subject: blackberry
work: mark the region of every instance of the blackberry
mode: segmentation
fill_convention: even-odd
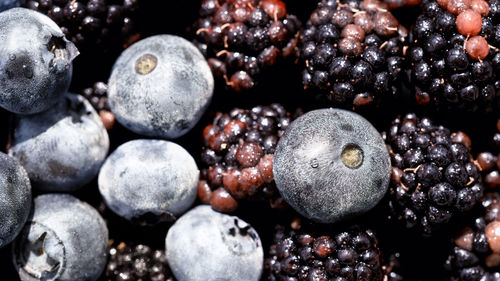
[[[486,188],[490,190],[500,187],[500,162],[497,156],[489,152],[480,152],[476,158],[477,165],[480,169],[484,186]]]
[[[382,280],[383,276],[381,256],[381,252],[377,245],[377,238],[372,230],[356,226],[344,231],[331,231],[313,228],[309,230],[288,230],[279,225],[275,227],[274,242],[271,246],[264,264],[265,280]]]
[[[271,206],[278,207],[285,204],[278,192],[273,179],[272,166],[275,149],[279,139],[291,121],[291,116],[280,104],[273,104],[269,106],[257,106],[249,110],[236,108],[227,113],[217,113],[213,123],[206,126],[203,132],[204,145],[201,156],[202,166],[198,190],[198,197],[204,204],[209,204],[216,210],[223,212],[233,212],[238,206],[237,199],[270,199]]]
[[[280,0],[203,0],[200,10],[200,19],[195,23],[196,35],[195,43],[208,60],[214,76],[225,79],[227,85],[237,92],[251,89],[257,81],[261,73],[275,65],[284,58],[294,59],[298,57],[297,38],[301,23],[295,16],[287,14],[286,5]]]
[[[82,53],[88,50],[97,50],[101,48],[109,49],[124,48],[140,38],[136,31],[137,13],[141,0],[31,0],[26,3],[26,7],[45,14],[55,21],[61,28],[65,34],[65,36],[75,44]]]
[[[457,213],[463,212],[471,209],[482,194],[483,189],[479,181],[479,172],[470,155],[470,140],[464,132],[451,133],[447,128],[433,124],[429,118],[420,118],[411,113],[403,117],[399,117],[394,120],[388,132],[384,134],[390,150],[392,166],[392,173],[388,196],[388,202],[392,218],[403,222],[407,228],[420,230],[424,236],[430,235],[441,226],[445,224]]]
[[[489,193],[482,199],[481,210],[479,215],[455,237],[450,253],[445,263],[445,267],[452,280],[500,280],[500,239],[499,235],[500,231],[500,195],[497,193]]]
[[[115,121],[115,117],[110,108],[109,105],[107,93],[108,86],[103,82],[95,82],[92,87],[86,88],[81,91],[81,95],[85,97],[99,114],[104,125],[107,130],[110,130],[114,125]]]
[[[481,0],[470,1],[456,0],[424,0],[421,6],[423,11],[417,20],[409,35],[409,47],[406,53],[410,64],[408,74],[408,78],[417,104],[434,106],[439,109],[474,111],[480,110],[487,111],[493,111],[500,104],[500,80],[498,75],[500,68],[500,0],[485,1]]]
[[[141,244],[131,245],[121,242],[111,247],[109,251],[109,260],[106,268],[105,275],[108,280],[126,281],[131,280],[156,281],[173,281],[175,280],[168,266],[166,256],[164,250],[154,250],[149,246]]]
[[[405,38],[408,32],[387,9],[387,5],[377,0],[353,1],[336,1],[330,0],[319,2],[317,7],[312,13],[300,37],[302,49],[301,57],[305,64],[305,69],[302,76],[304,88],[309,89],[321,99],[325,99],[337,106],[353,107],[355,108],[367,106],[383,96],[393,96],[398,93],[397,84],[401,80],[405,62],[403,55]]]

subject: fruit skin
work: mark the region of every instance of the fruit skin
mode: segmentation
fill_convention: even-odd
[[[31,191],[31,185],[27,173],[17,160],[1,152],[0,153],[0,239],[0,248],[11,242],[20,232],[28,217],[31,207],[32,196]]]
[[[72,72],[72,60],[79,54],[74,44],[65,39],[61,29],[48,17],[36,12],[22,8],[13,8],[0,14],[0,42],[7,42],[0,49],[0,95],[0,106],[9,111],[19,114],[32,114],[41,112],[46,110],[56,103],[61,96],[67,91],[71,80]]]
[[[106,265],[107,255],[108,231],[105,222],[96,210],[86,203],[70,195],[64,194],[46,194],[35,197],[32,213],[20,236],[15,240],[13,248],[13,260],[21,281],[44,280],[70,280],[74,281],[81,280],[97,280]]]
[[[172,272],[178,281],[203,281],[228,280],[235,276],[240,280],[259,280],[263,267],[263,248],[257,232],[249,225],[237,217],[215,212],[210,206],[202,205],[191,210],[181,217],[169,230],[166,237],[166,250],[167,260]]]
[[[107,206],[113,211],[124,218],[142,223],[148,223],[152,224],[173,219],[183,213],[192,205],[196,198],[199,173],[196,163],[190,154],[180,146],[172,142],[161,140],[149,140],[141,139],[127,142],[119,146],[106,160],[99,173],[98,180],[99,190],[104,199]]]
[[[2,12],[9,9],[16,7],[18,7],[26,2],[25,0],[0,0],[0,12]]]
[[[56,105],[43,113],[26,116],[21,116],[13,134],[13,142],[8,152],[12,156],[20,161],[27,171],[34,188],[44,191],[50,191],[67,192],[76,190],[91,181],[97,174],[108,153],[109,143],[109,138],[99,116],[86,99],[76,94],[67,93]]]
[[[278,143],[274,157],[273,170],[275,181],[278,189],[283,197],[297,212],[310,219],[323,223],[331,223],[347,219],[366,212],[375,206],[382,198],[387,190],[391,173],[390,157],[382,138],[375,128],[365,119],[356,113],[339,109],[330,108],[311,111],[301,116],[291,123]],[[363,159],[361,165],[356,168],[350,168],[343,163],[341,153],[348,144],[356,144],[363,152]]]
[[[172,35],[157,35],[142,40],[134,44],[125,50],[115,62],[108,84],[108,98],[111,109],[119,123],[136,133],[152,137],[171,138],[176,138],[183,135],[195,126],[211,101],[214,87],[214,80],[210,69],[203,56],[193,44],[180,37]]]

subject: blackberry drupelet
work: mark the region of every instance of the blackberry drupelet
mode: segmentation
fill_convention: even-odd
[[[383,134],[390,149],[391,161],[393,166],[391,180],[387,197],[392,219],[403,222],[407,228],[420,230],[424,236],[429,236],[441,226],[445,224],[458,213],[470,210],[482,195],[483,188],[479,181],[479,170],[471,159],[470,150],[470,140],[464,132],[451,133],[447,128],[433,124],[429,118],[420,118],[413,114],[407,114],[406,116],[397,118],[393,121],[389,131]]]
[[[423,11],[411,31],[409,37],[409,47],[406,53],[409,63],[408,79],[417,104],[434,106],[439,109],[475,111],[479,110],[492,111],[500,104],[500,55],[500,0],[492,0],[488,2],[482,0],[467,1],[462,0],[424,0],[421,6]]]
[[[477,165],[480,169],[482,177],[482,181],[485,188],[491,190],[489,189],[494,189],[500,187],[500,162],[498,157],[490,152],[480,152],[476,158]]]
[[[92,87],[86,88],[81,91],[81,95],[85,97],[99,114],[104,125],[107,130],[113,128],[115,121],[115,117],[110,108],[109,105],[107,93],[108,86],[103,82],[95,82]]]
[[[357,108],[369,105],[383,96],[393,96],[398,94],[398,83],[402,77],[405,61],[403,55],[405,39],[407,35],[407,31],[387,9],[387,5],[377,0],[353,1],[329,1],[320,1],[317,8],[312,13],[300,37],[302,46],[301,57],[305,64],[305,69],[302,76],[304,88],[309,89],[321,99],[325,98],[336,106],[351,107]]]
[[[93,51],[103,48],[107,50],[124,48],[140,38],[139,37],[135,25],[137,21],[137,11],[141,0],[31,0],[26,3],[26,7],[45,14],[55,21],[61,28],[65,34],[65,36],[75,44],[81,52]]]
[[[208,60],[210,66],[215,77],[224,78],[227,85],[237,92],[251,89],[258,81],[258,77],[266,70],[277,64],[284,58],[294,60],[298,57],[298,50],[297,46],[298,34],[301,24],[295,16],[287,14],[286,5],[280,0],[203,0],[200,10],[200,19],[195,23],[196,35],[195,43]]]
[[[168,266],[166,256],[164,250],[154,250],[147,246],[142,244],[138,244],[134,246],[122,242],[112,246],[109,251],[109,259],[105,273],[107,280],[114,281],[142,280],[145,281],[173,281],[175,280]]]
[[[250,110],[238,109],[231,110],[229,114],[217,113],[213,123],[206,126],[203,132],[204,145],[201,156],[202,166],[198,190],[198,197],[202,203],[209,204],[217,211],[226,212],[233,212],[238,206],[237,199],[269,199],[272,207],[282,207],[285,203],[279,195],[273,179],[272,166],[275,149],[279,139],[291,121],[291,116],[280,104],[273,104],[269,106],[256,106]]]
[[[500,201],[500,195],[495,192],[486,195],[482,200],[480,208],[480,215],[471,222],[455,237],[451,251],[445,263],[445,269],[450,276],[450,280],[460,281],[471,280],[500,280]]]
[[[355,226],[346,231],[332,231],[315,229],[287,230],[283,227],[278,225],[275,229],[274,242],[271,246],[264,264],[265,280],[357,280],[382,280],[383,276],[381,256],[380,250],[377,245],[377,238],[372,230]]]

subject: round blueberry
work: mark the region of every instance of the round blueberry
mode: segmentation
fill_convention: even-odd
[[[169,221],[185,212],[193,203],[196,198],[199,171],[193,158],[184,148],[172,142],[161,140],[134,140],[121,145],[107,158],[100,171],[98,178],[99,189],[108,207],[122,217],[140,223],[153,224],[164,221]]]
[[[30,211],[32,195],[31,194],[31,185],[27,173],[17,160],[5,154],[0,152],[0,247],[2,247],[10,242],[18,235],[27,219]]]
[[[106,157],[109,146],[109,137],[99,116],[88,101],[81,96],[67,93],[54,107],[42,113],[20,117],[13,135],[13,142],[8,154],[17,158],[27,171],[34,188],[46,191],[57,191],[64,192],[76,190],[92,180],[97,174]]]
[[[21,281],[46,280],[56,280],[60,281],[69,280],[73,281],[82,280],[97,280],[105,267],[107,258],[108,230],[104,221],[96,210],[86,203],[70,195],[64,194],[48,194],[35,197],[32,213],[22,232],[15,241],[13,247],[13,259]]]
[[[0,12],[16,7],[18,7],[26,2],[26,0],[0,0]]]
[[[0,106],[12,112],[19,114],[32,114],[44,111],[56,103],[61,96],[67,91],[71,80],[72,70],[72,61],[79,53],[73,43],[65,39],[62,30],[48,17],[35,11],[23,8],[12,8],[0,14],[0,42],[3,42],[0,48]]]
[[[356,113],[344,110],[330,108],[312,111],[303,115],[291,123],[278,143],[274,157],[273,170],[275,181],[279,191],[285,200],[298,212],[306,217],[322,223],[332,223],[364,213],[373,208],[382,198],[387,190],[391,172],[390,157],[382,138],[375,128],[365,119]]]
[[[184,214],[169,230],[166,239],[166,250],[167,260],[174,275],[178,281],[209,281],[237,279],[250,281],[259,280],[263,267],[263,251],[260,239],[256,231],[248,224],[237,217],[215,212],[209,205],[201,205]]]
[[[166,138],[175,138],[183,135],[195,126],[210,103],[214,87],[214,80],[210,69],[204,57],[194,45],[181,37],[170,35],[156,35],[142,40],[132,45],[123,52],[115,63],[109,81],[108,95],[111,109],[120,123],[129,129],[139,134],[148,136]]]

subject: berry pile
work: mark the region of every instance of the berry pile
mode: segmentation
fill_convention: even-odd
[[[500,0],[196,0],[176,1],[110,0],[0,0],[0,239],[0,279],[28,281],[131,281],[206,281],[229,280],[262,281],[419,281],[423,280],[486,281],[500,280],[500,13]]]

